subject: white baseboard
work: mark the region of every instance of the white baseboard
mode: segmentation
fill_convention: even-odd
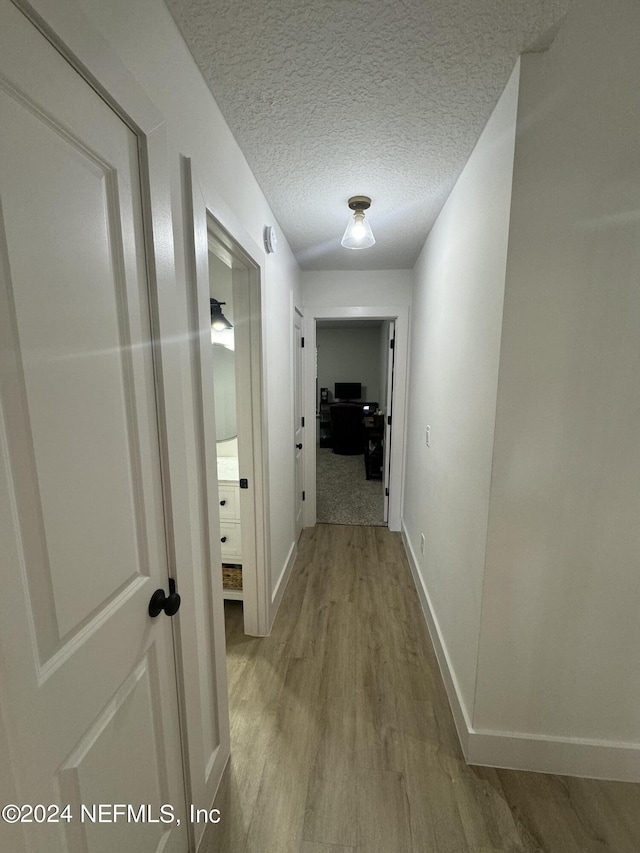
[[[429,596],[418,570],[418,562],[407,533],[403,519],[401,527],[401,533],[406,553],[429,633],[434,648],[454,719],[460,741],[465,758],[468,762],[468,739],[471,728],[469,715],[461,697],[461,693],[449,658]]]
[[[472,727],[469,713],[464,704],[430,598],[418,570],[418,563],[403,521],[402,526],[402,539],[429,633],[434,647],[465,759],[469,764],[528,771],[619,781],[640,782],[640,745],[535,735],[534,734],[477,730]]]
[[[272,625],[280,605],[297,556],[297,542],[293,542],[291,546],[286,560],[277,582],[276,586],[272,595],[271,620]]]
[[[621,744],[526,734],[471,730],[468,753],[466,759],[469,764],[615,781],[640,782],[640,748],[633,744]]]

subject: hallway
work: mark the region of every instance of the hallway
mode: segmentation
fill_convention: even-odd
[[[207,828],[202,853],[513,853],[517,851],[548,851],[552,853],[635,853],[640,847],[640,785],[468,767],[462,757],[444,689],[399,536],[385,528],[321,525],[302,533],[297,562],[270,638],[257,639],[243,635],[241,604],[227,601],[227,633],[232,752],[215,804],[221,813],[221,824]]]

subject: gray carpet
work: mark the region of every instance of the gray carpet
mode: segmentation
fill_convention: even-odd
[[[316,471],[317,521],[321,523],[366,525],[371,526],[384,526],[383,515],[383,489],[381,480],[366,480],[363,454],[355,456],[345,456],[334,454],[330,448],[317,448]]]

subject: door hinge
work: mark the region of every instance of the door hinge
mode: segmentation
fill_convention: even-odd
[[[389,489],[387,488],[385,488],[385,496],[388,497],[389,495]]]
[[[305,501],[306,499],[306,495],[305,491],[302,491],[302,500]]]
[[[390,339],[390,349],[394,350],[395,346],[395,338],[391,338],[393,339]]]
[[[239,481],[239,488],[242,489],[248,489],[248,479],[246,478],[241,478]]]
[[[304,348],[305,346],[305,339],[303,335],[301,338],[301,347]]]
[[[389,425],[390,426],[392,422],[392,417],[390,414],[387,418],[387,425]]]
[[[301,427],[304,427],[305,425],[305,418],[303,417],[301,417]]]

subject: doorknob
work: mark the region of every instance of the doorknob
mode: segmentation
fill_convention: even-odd
[[[181,598],[176,589],[175,579],[169,578],[169,595],[166,597],[163,589],[157,589],[153,594],[149,603],[148,611],[150,616],[153,618],[157,617],[163,609],[167,616],[174,616],[178,611],[181,604]]]
[[[298,449],[302,449],[303,446],[302,443],[298,443],[297,445],[296,443],[296,448]]]

